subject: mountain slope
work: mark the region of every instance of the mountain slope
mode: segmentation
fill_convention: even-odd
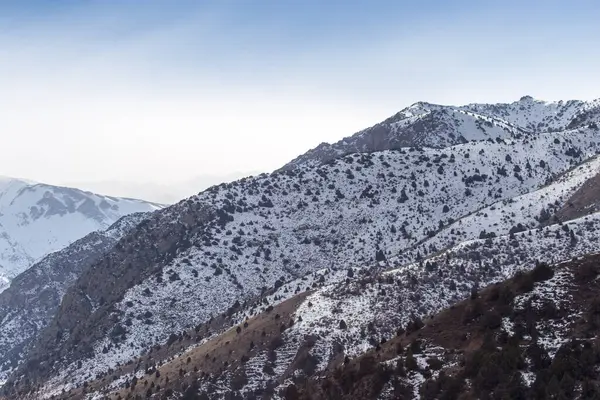
[[[424,327],[395,337],[345,364],[329,370],[325,379],[316,379],[285,390],[299,399],[343,398],[390,399],[398,397],[430,399],[441,398],[454,399],[499,398],[597,398],[600,394],[600,387],[597,381],[597,369],[600,362],[600,350],[597,339],[599,291],[597,276],[599,271],[600,257],[595,254],[550,268],[541,264],[528,274],[517,274],[511,279],[483,290],[426,321]]]
[[[0,178],[0,275],[5,282],[14,277],[45,255],[61,248],[93,231],[106,229],[121,217],[136,212],[152,211],[161,208],[159,205],[138,200],[109,197],[74,189],[27,182],[9,178]]]
[[[573,243],[568,234],[558,241],[554,233],[564,231],[558,226],[545,228],[543,235],[547,243],[528,244],[528,233],[520,234],[514,239],[505,238],[506,243],[481,243],[480,247],[465,247],[418,264],[389,271],[381,274],[366,270],[355,270],[351,279],[344,279],[311,293],[291,311],[272,321],[276,328],[289,321],[295,322],[280,334],[275,354],[270,356],[268,346],[241,353],[248,359],[243,366],[239,365],[240,353],[231,355],[227,358],[235,366],[227,373],[215,372],[210,382],[200,380],[199,390],[209,390],[212,384],[226,389],[212,398],[236,392],[247,398],[258,390],[264,390],[275,379],[277,391],[286,387],[290,381],[302,382],[303,375],[319,375],[348,358],[354,358],[405,331],[410,334],[415,328],[415,323],[470,295],[474,287],[483,286],[509,278],[521,269],[530,270],[539,258],[551,260],[543,255],[550,254],[554,259],[562,260],[597,249],[595,239],[600,228],[598,216],[589,230],[587,221],[578,227],[576,223],[569,227],[578,231],[577,242]],[[230,385],[236,375],[236,367],[253,378],[240,389]],[[436,323],[437,331],[451,331],[450,326]],[[261,372],[266,365],[274,372],[270,373]],[[188,354],[182,354],[178,360],[185,360]],[[252,316],[247,308],[241,313]],[[310,337],[309,349],[303,349]],[[272,318],[277,309],[270,313]],[[459,321],[463,319],[461,311]],[[307,359],[310,367],[306,367]]]
[[[583,193],[585,199],[592,200],[597,192],[592,189],[597,181],[597,177],[600,172],[600,158],[595,157],[554,178],[552,182],[534,191],[509,199],[504,199],[482,208],[446,226],[416,246],[405,250],[397,261],[401,263],[414,259],[416,253],[423,254],[433,253],[458,243],[516,233],[561,221],[567,221],[580,216],[575,214],[566,215],[564,210],[577,199],[582,198]],[[591,214],[594,209],[587,209]]]
[[[518,101],[511,103],[489,104],[471,104],[461,107],[461,109],[468,110],[501,119],[521,127],[530,131],[545,132],[563,130],[569,128],[573,128],[572,124],[574,119],[590,110],[597,109],[599,104],[598,100],[587,102],[576,100],[549,102],[535,99],[530,96],[524,96]]]
[[[586,181],[584,185],[577,190],[569,199],[565,205],[556,211],[556,220],[566,221],[600,211],[600,174],[597,174]]]
[[[374,399],[415,398],[439,398],[440,394],[451,390],[440,371],[461,380],[472,379],[472,385],[461,383],[454,394],[444,398],[455,398],[461,392],[471,398],[504,392],[514,373],[520,374],[522,381],[516,385],[525,393],[544,389],[558,369],[545,370],[559,361],[574,342],[581,350],[598,352],[595,334],[598,324],[598,289],[599,255],[594,254],[549,268],[547,264],[527,265],[528,272],[515,271],[484,289],[472,290],[470,286],[459,290],[454,301],[423,318],[405,312],[406,318],[396,319],[407,299],[395,301],[396,289],[410,295],[417,285],[398,276],[359,271],[346,283],[296,295],[253,316],[244,315],[250,308],[234,313],[233,328],[212,334],[213,326],[205,325],[173,337],[168,343],[90,383],[92,392],[110,399],[149,394],[178,398],[195,395],[208,399],[235,398],[317,399],[322,398]],[[498,353],[492,357],[501,368],[492,374],[478,376],[482,354],[506,349],[507,344],[519,342],[520,363],[498,363]],[[569,372],[575,380],[585,381],[587,376],[574,369]],[[67,393],[68,398],[82,398],[80,389]],[[359,290],[368,302],[352,298]],[[546,361],[538,364],[540,354]]]
[[[168,338],[169,334],[206,321],[231,307],[236,299],[242,302],[260,294],[263,290],[323,268],[360,266],[380,260],[428,237],[443,226],[486,205],[532,191],[591,155],[597,140],[593,128],[544,134],[509,141],[473,142],[444,149],[417,149],[351,155],[318,168],[309,168],[243,180],[211,189],[154,215],[120,242],[121,247],[85,272],[66,294],[54,321],[42,334],[23,372],[30,379],[45,379],[52,374],[61,382],[82,379],[82,370],[92,374],[108,370]],[[521,173],[504,173],[504,165],[520,165]],[[107,287],[92,285],[101,279],[107,282]],[[571,141],[566,151],[561,143]],[[573,153],[571,147],[582,149]]]
[[[26,352],[33,338],[50,323],[68,287],[80,276],[82,272],[114,247],[120,238],[148,216],[143,213],[135,213],[122,218],[106,230],[93,232],[63,249],[48,255],[12,280],[11,285],[0,294],[0,372],[0,380],[6,377],[6,372],[16,366]]]

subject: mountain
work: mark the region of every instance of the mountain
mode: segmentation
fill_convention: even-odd
[[[600,173],[598,116],[594,102],[542,102],[525,97],[515,103],[494,105],[441,106],[418,102],[384,122],[340,142],[303,155],[278,171],[215,186],[165,209],[150,214],[83,269],[66,290],[52,319],[36,334],[23,357],[5,370],[9,378],[4,390],[9,398],[65,398],[146,396],[220,398],[278,398],[320,392],[310,387],[312,380],[319,382],[348,357],[348,362],[403,330],[412,335],[424,320],[486,286],[511,278],[518,270],[532,270],[539,260],[555,263],[598,251],[596,241],[600,218],[592,206],[598,201],[594,183]],[[576,214],[562,212],[572,204]]]
[[[75,189],[28,182],[10,178],[0,178],[0,278],[3,283],[0,289],[5,288],[9,281],[48,253],[58,250],[93,231],[106,229],[123,216],[136,212],[152,211],[161,208],[160,205],[139,200],[103,196]]]
[[[406,108],[384,121],[333,144],[323,143],[285,165],[282,169],[290,169],[302,165],[319,165],[348,154],[359,152],[370,152],[411,147],[426,147],[441,148],[471,141],[517,138],[533,134],[571,129],[590,124],[597,127],[596,123],[600,110],[600,100],[589,102],[574,100],[569,101],[549,102],[534,99],[530,96],[524,96],[514,103],[490,104],[472,104],[460,107],[436,105],[424,102],[418,102]]]

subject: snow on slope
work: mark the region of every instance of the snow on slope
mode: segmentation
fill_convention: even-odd
[[[297,309],[294,316],[295,323],[282,334],[284,343],[272,364],[277,375],[259,374],[241,390],[242,396],[249,396],[252,390],[265,387],[274,379],[302,375],[300,371],[290,371],[289,367],[305,338],[310,336],[316,339],[309,353],[317,360],[316,373],[324,371],[341,348],[344,356],[355,357],[374,347],[383,339],[389,339],[395,336],[399,328],[406,327],[416,317],[423,319],[469,296],[473,283],[481,287],[510,278],[519,270],[530,270],[540,261],[555,263],[598,251],[597,237],[600,230],[600,212],[570,222],[564,225],[556,225],[492,239],[467,242],[428,260],[388,271],[380,275],[368,270],[355,270],[354,278],[347,282],[346,277],[319,289],[307,297]],[[261,361],[268,355],[267,351],[257,354],[248,364],[255,363],[254,358]],[[547,350],[555,350],[562,342],[558,341],[547,344]],[[280,357],[279,352],[292,353],[291,357]],[[224,384],[230,376],[220,377]],[[265,309],[253,313],[245,311],[246,315],[257,314]],[[302,282],[291,282],[288,288]],[[282,290],[277,295],[286,297]]]
[[[145,218],[148,213],[133,213],[122,218],[105,231],[95,231],[76,241],[65,248],[48,255],[15,278],[7,289],[0,294],[0,380],[6,377],[9,371],[9,365],[14,365],[20,362],[22,356],[37,333],[47,325],[54,315],[67,288],[80,276],[82,272],[113,247],[117,241]]]
[[[598,254],[592,254],[577,260],[560,264],[552,268],[543,265],[531,274],[520,274],[513,279],[489,287],[474,298],[456,303],[427,321],[423,328],[394,338],[342,366],[340,359],[337,368],[330,368],[325,379],[313,379],[311,383],[295,378],[296,388],[304,391],[296,399],[325,399],[333,397],[360,398],[367,392],[369,398],[387,399],[402,398],[543,398],[550,394],[557,397],[585,399],[597,397],[597,387],[587,385],[587,379],[597,376],[597,294],[599,287],[597,277]],[[557,376],[566,376],[569,386],[559,385]],[[488,357],[503,353],[504,357]],[[381,369],[386,364],[387,372]]]
[[[497,118],[476,113],[470,110],[459,109],[452,107],[435,105],[427,103],[417,103],[382,122],[333,144],[324,143],[288,163],[283,169],[293,169],[301,165],[312,166],[317,166],[348,154],[359,152],[364,153],[408,147],[428,147],[441,148],[471,141],[479,141],[491,139],[518,137],[531,132]]]
[[[165,340],[169,333],[207,320],[211,314],[221,313],[237,299],[241,300],[260,293],[262,288],[298,278],[316,270],[332,267],[345,268],[373,263],[377,249],[393,255],[429,236],[440,228],[487,205],[530,192],[595,152],[598,139],[594,130],[585,129],[558,133],[550,133],[512,140],[472,142],[443,149],[409,149],[369,154],[350,155],[318,168],[307,168],[243,180],[208,190],[187,201],[211,205],[226,212],[231,218],[224,227],[209,224],[206,236],[188,238],[193,245],[181,251],[159,274],[128,290],[122,301],[116,304],[111,320],[125,328],[122,342],[116,344],[109,336],[95,344],[95,357],[82,363],[82,369],[92,374],[128,360],[148,346]],[[59,381],[81,379],[81,370],[73,363],[60,375]],[[520,166],[520,172],[499,172],[515,165]],[[460,295],[470,288],[463,287],[455,295]]]
[[[305,374],[301,363],[296,362],[308,338],[312,338],[309,355],[314,362],[316,376],[327,369],[334,358],[340,363],[346,355],[351,359],[396,336],[398,329],[406,327],[417,317],[423,319],[469,296],[474,283],[481,287],[507,279],[520,270],[529,270],[540,260],[555,263],[598,251],[596,238],[600,229],[600,212],[562,225],[557,224],[540,229],[486,240],[477,240],[457,246],[450,251],[423,262],[381,273],[367,268],[354,270],[353,274],[322,271],[284,285],[257,309],[253,306],[239,312],[233,324],[241,326],[246,319],[264,312],[267,305],[272,306],[294,295],[294,288],[306,289],[322,276],[332,280],[306,297],[291,318],[294,322],[281,335],[281,341],[276,349],[268,348],[253,353],[241,368],[249,379],[238,392],[243,398],[250,398],[276,383],[276,393],[296,379],[302,379]],[[562,293],[567,288],[559,282],[564,279],[564,273],[558,273],[543,286],[515,299],[515,308],[521,308],[528,299],[546,300],[553,297],[561,297],[569,301]],[[201,388],[212,394],[209,398],[221,398],[232,393],[233,372],[239,373],[238,369],[206,379],[200,378]],[[539,326],[541,340],[551,357],[564,341],[565,330],[550,320]],[[185,360],[188,354],[180,351],[175,359]],[[274,372],[265,372],[267,364]],[[233,354],[232,359],[239,358],[241,354]],[[425,363],[426,356],[418,361]]]
[[[117,198],[99,195],[74,189],[33,183],[9,178],[0,178],[0,277],[6,282],[27,268],[35,261],[41,259],[44,255],[62,248],[93,231],[106,229],[121,217],[136,212],[153,211],[162,207],[158,205],[140,200]]]
[[[535,99],[530,96],[524,96],[518,101],[512,103],[490,104],[470,104],[460,108],[463,109],[481,113],[499,118],[511,123],[529,130],[533,130],[543,132],[566,129],[570,122],[580,113],[593,106],[595,102],[586,102],[577,100],[550,102]]]
[[[600,173],[600,157],[593,158],[561,175],[550,184],[539,189],[513,198],[503,200],[483,208],[452,223],[418,246],[405,253],[405,257],[400,257],[399,262],[405,262],[414,256],[416,252],[423,254],[431,253],[450,246],[466,241],[479,238],[482,232],[495,235],[507,235],[511,230],[515,232],[533,228],[547,222],[540,220],[541,213],[546,212],[547,218],[551,218],[553,211],[558,209],[587,181]]]

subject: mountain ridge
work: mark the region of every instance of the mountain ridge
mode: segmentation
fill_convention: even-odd
[[[535,100],[530,96],[524,96],[519,100],[512,103],[482,104],[475,103],[462,106],[439,105],[421,101],[413,104],[381,122],[332,144],[323,143],[286,164],[282,169],[291,169],[301,164],[319,165],[332,159],[354,152],[365,152],[423,146],[439,148],[472,140],[481,140],[503,138],[534,132],[565,129],[582,114],[600,111],[600,99],[587,102],[578,100],[551,102]],[[461,121],[455,117],[449,118],[448,113],[469,116]],[[443,118],[432,118],[433,113],[447,115]],[[569,128],[578,127],[577,122]],[[364,141],[367,136],[370,140]]]

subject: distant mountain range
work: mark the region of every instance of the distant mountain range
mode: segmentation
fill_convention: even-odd
[[[8,379],[3,390],[6,398],[101,398],[278,399],[341,398],[345,399],[462,398],[525,398],[537,388],[563,384],[579,397],[581,384],[591,391],[598,383],[586,377],[600,359],[580,356],[582,343],[566,348],[565,343],[591,332],[579,324],[596,321],[595,301],[587,297],[568,304],[579,289],[592,296],[598,271],[587,271],[589,282],[570,279],[583,264],[596,262],[599,249],[600,101],[545,102],[526,96],[513,103],[452,106],[416,103],[384,121],[333,144],[322,144],[274,172],[218,185],[161,210],[125,218],[99,237],[89,236],[44,259],[16,279],[0,300],[0,337],[16,337],[21,324],[28,327],[25,340],[0,340],[0,379]],[[571,358],[589,363],[570,379],[563,377]],[[542,364],[538,365],[527,346],[543,346]],[[26,301],[18,299],[18,284],[31,288]],[[27,304],[50,304],[43,311]],[[469,355],[479,353],[480,362],[473,362]],[[501,368],[489,372],[485,364]]]
[[[123,216],[136,212],[154,211],[163,207],[161,205],[144,201],[99,195],[77,189],[53,186],[4,177],[0,177],[0,282],[0,289],[4,288],[9,281],[48,253],[61,249],[78,239],[93,231],[106,229]]]

